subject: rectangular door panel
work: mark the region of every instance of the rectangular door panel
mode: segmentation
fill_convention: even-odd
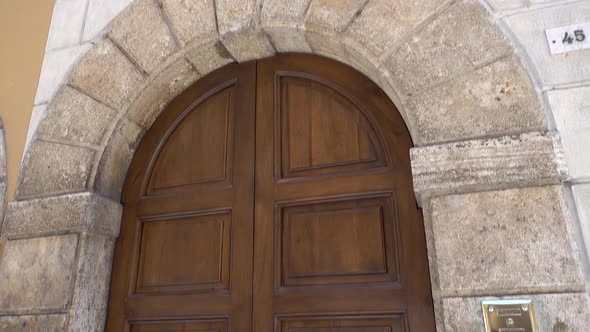
[[[290,317],[279,317],[275,325],[275,331],[280,332],[403,332],[407,330],[405,328],[404,315],[369,315],[365,316],[351,315],[327,316],[312,316]]]

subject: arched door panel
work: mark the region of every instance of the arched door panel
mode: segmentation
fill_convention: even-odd
[[[281,331],[287,332],[434,331],[434,323],[423,224],[413,195],[409,155],[411,140],[401,117],[387,97],[374,83],[349,67],[312,55],[286,54],[255,62],[231,65],[205,77],[170,103],[143,139],[131,165],[123,193],[124,215],[121,234],[116,246],[107,328],[113,331]]]

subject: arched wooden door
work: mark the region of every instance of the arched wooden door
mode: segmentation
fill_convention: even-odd
[[[113,331],[370,332],[435,331],[423,223],[413,195],[409,155],[411,140],[401,117],[386,95],[371,81],[350,67],[313,55],[285,54],[256,62],[229,65],[200,80],[171,103],[144,137],[129,169],[123,195],[124,212],[121,233],[116,246],[106,329]]]

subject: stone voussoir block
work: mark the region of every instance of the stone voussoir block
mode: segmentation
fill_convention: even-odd
[[[590,323],[590,300],[587,293],[562,293],[560,294],[550,294],[528,295],[513,297],[505,297],[501,299],[531,299],[533,303],[537,325],[539,331],[567,332],[579,332],[586,331]],[[480,331],[484,330],[481,302],[485,300],[496,300],[499,298],[483,297],[467,297],[465,298],[449,298],[443,299],[444,325],[445,331],[449,332]]]
[[[32,142],[25,158],[24,165],[22,169],[16,196],[17,200],[41,197],[62,194],[86,191],[96,151],[91,149],[57,143],[49,142],[38,139]]]
[[[187,51],[185,57],[195,68],[201,76],[203,76],[221,67],[230,63],[235,62],[235,60],[220,40],[216,39],[202,44]]]
[[[161,0],[162,7],[169,20],[171,27],[182,46],[189,44],[194,40],[198,42],[203,39],[210,39],[217,36],[217,31],[214,0]]]
[[[456,296],[488,294],[506,295],[525,292],[535,293],[573,291],[584,291],[585,283],[580,264],[580,253],[574,238],[570,217],[562,186],[558,185],[541,186],[444,196],[433,198],[430,203],[430,212],[435,256],[435,261],[441,296]]]
[[[425,200],[431,197],[455,193],[505,188],[516,186],[535,185],[557,183],[566,177],[567,172],[563,154],[558,136],[554,133],[528,133],[515,136],[506,136],[497,138],[473,140],[422,147],[415,147],[410,150],[414,188],[419,204],[423,204]]]
[[[86,54],[74,68],[69,77],[69,84],[77,88],[92,97],[115,109],[119,109],[131,96],[135,95],[143,80],[142,74],[126,56],[108,39],[102,39],[96,43],[92,49]]]
[[[99,164],[94,184],[95,190],[99,193],[117,201],[120,199],[124,181],[134,153],[145,131],[142,127],[135,123],[124,118],[118,125],[112,137],[104,151]]]
[[[376,54],[381,55],[390,48],[419,23],[429,16],[439,7],[447,1],[445,0],[424,0],[420,1],[386,0],[373,0],[368,2],[366,6],[359,15],[352,23],[346,33],[351,38],[356,40],[372,51]]]
[[[473,70],[478,66],[511,53],[512,49],[508,41],[496,24],[492,20],[486,10],[478,1],[470,0],[463,0],[456,3],[444,11],[430,23],[407,39],[385,58],[385,65],[399,81],[403,93],[411,95]],[[462,36],[485,36],[485,38],[472,38],[468,43]]]
[[[164,19],[159,7],[154,0],[136,0],[119,15],[110,26],[108,34],[110,38],[124,49],[144,71],[151,73],[172,54],[177,50],[174,38]]]
[[[82,93],[68,86],[64,86],[57,94],[48,110],[47,115],[41,122],[38,129],[37,134],[38,138],[45,139],[63,141],[75,144],[82,144],[98,146],[102,143],[106,133],[117,113],[118,112],[104,105]]]
[[[9,203],[3,235],[9,238],[36,236],[50,233],[73,232],[86,232],[105,235],[113,238],[118,236],[120,225],[122,210],[121,204],[93,193],[86,192],[46,198],[15,202]]]
[[[246,0],[237,2],[230,0],[216,0],[216,11],[220,35],[223,43],[232,56],[239,62],[243,62],[271,56],[275,54],[275,50],[267,36],[262,29],[258,20],[258,12],[256,0]]]
[[[311,0],[297,0],[293,1],[279,0],[269,0],[264,2],[261,12],[261,25],[264,30],[272,41],[272,43],[278,52],[299,52],[310,53],[311,49],[306,40],[305,35],[304,19]]]
[[[166,104],[198,79],[200,75],[186,59],[180,58],[153,77],[147,86],[137,97],[131,104],[127,111],[127,118],[138,123],[145,128],[149,128]]]
[[[417,145],[496,135],[503,135],[531,131],[542,131],[546,129],[545,115],[536,92],[525,70],[515,56],[510,56],[452,81],[418,94],[412,95],[406,103],[406,112],[412,114],[416,120],[418,134]]]
[[[6,242],[0,267],[0,280],[2,280],[2,287],[0,287],[0,314],[15,314],[27,312],[42,312],[55,311],[62,312],[69,307],[72,295],[72,284],[75,277],[74,271],[78,234],[67,234],[63,235],[12,240]]]

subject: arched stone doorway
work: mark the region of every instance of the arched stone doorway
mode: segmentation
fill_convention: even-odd
[[[434,316],[423,223],[413,194],[409,153],[412,143],[402,118],[384,93],[372,81],[349,67],[316,55],[284,54],[254,62],[229,65],[203,78],[172,101],[145,136],[131,164],[123,194],[123,222],[115,253],[107,327],[109,331],[144,329],[155,331],[188,328],[208,328],[223,331],[289,331],[302,328],[319,331],[329,327],[354,332],[372,328],[394,331],[434,331]]]
[[[548,131],[542,104],[516,50],[482,5],[476,0],[408,2],[385,0],[337,2],[265,0],[169,1],[137,0],[121,14],[68,75],[67,82],[56,95],[24,159],[15,202],[9,207],[2,235],[7,238],[0,267],[0,276],[14,287],[0,289],[2,315],[34,315],[70,330],[102,329],[104,321],[113,244],[119,230],[121,208],[119,202],[123,180],[138,142],[165,105],[194,81],[225,64],[263,58],[282,52],[313,53],[330,57],[358,69],[381,87],[398,107],[416,146],[411,152],[414,187],[420,205],[424,208],[429,258],[438,329],[477,330],[481,321],[477,302],[481,297],[530,294],[552,312],[561,298],[573,299],[582,308],[589,307],[580,262],[561,183],[566,175],[558,137]],[[478,250],[467,245],[507,240],[515,233],[518,239],[504,242],[503,251]],[[522,260],[507,259],[523,252],[535,254]],[[31,270],[9,263],[18,261],[31,262]],[[481,261],[488,262],[486,270],[476,268]],[[529,220],[520,225],[513,220]]]

